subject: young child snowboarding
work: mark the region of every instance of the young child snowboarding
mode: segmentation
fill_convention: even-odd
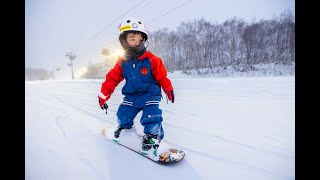
[[[108,107],[106,102],[110,97],[117,85],[124,79],[126,80],[125,84],[122,89],[122,93],[124,98],[117,111],[118,127],[114,134],[114,141],[119,141],[121,138],[121,130],[132,128],[134,119],[139,112],[142,111],[142,115],[140,122],[144,127],[144,135],[142,140],[141,153],[145,155],[156,152],[159,145],[164,136],[164,131],[162,125],[162,110],[158,108],[162,97],[161,87],[169,100],[174,103],[174,90],[171,82],[168,78],[166,69],[161,59],[150,52],[146,50],[145,44],[148,39],[148,32],[147,32],[143,22],[135,18],[127,18],[119,25],[119,40],[125,52],[124,57],[119,57],[114,67],[106,74],[106,78],[101,87],[101,91],[98,96],[100,107],[105,110]]]

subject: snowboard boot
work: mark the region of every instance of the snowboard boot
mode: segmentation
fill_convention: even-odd
[[[113,141],[115,142],[119,142],[119,138],[121,130],[125,129],[119,125],[114,133]]]
[[[149,156],[152,154],[155,156],[157,156],[157,151],[161,140],[160,139],[157,135],[147,134],[145,134],[142,138],[142,150],[140,152],[142,155]]]
[[[128,128],[123,128],[123,127],[119,125],[115,131],[114,130],[114,134],[113,141],[115,142],[119,142],[120,141],[119,137],[121,132],[123,129],[127,130],[131,129],[135,129],[135,128],[134,124],[132,127]]]

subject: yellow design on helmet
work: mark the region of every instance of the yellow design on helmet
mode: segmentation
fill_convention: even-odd
[[[128,26],[121,26],[120,29],[120,33],[124,32],[122,31],[132,30],[132,26],[130,25],[126,25]]]
[[[123,32],[130,31],[138,31],[143,33],[147,36],[145,37],[148,38],[148,33],[145,26],[143,22],[136,18],[132,17],[130,18],[128,18],[123,21],[119,26],[118,31],[119,29],[120,36]]]

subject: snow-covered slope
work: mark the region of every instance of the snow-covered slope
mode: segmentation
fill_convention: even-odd
[[[157,180],[182,178],[187,180],[202,179],[212,179],[227,180],[231,179],[256,180],[295,179],[295,77],[266,77],[234,78],[191,78],[174,74],[169,76],[175,89],[176,102],[167,104],[164,98],[159,107],[163,110],[165,136],[164,141],[187,152],[185,159],[179,163],[172,166],[161,166],[120,146],[105,140],[100,134],[102,127],[116,124],[116,111],[123,98],[121,92],[122,82],[117,88],[108,103],[109,109],[107,116],[99,107],[97,97],[103,80],[37,81],[25,82],[25,155],[26,159],[25,168],[25,175],[27,180],[66,180],[75,179],[80,180],[107,179]],[[143,131],[139,121],[141,114],[139,113],[135,120],[135,124],[139,131]]]

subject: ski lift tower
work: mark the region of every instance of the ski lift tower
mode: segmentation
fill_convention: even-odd
[[[71,66],[72,75],[72,79],[74,79],[73,64],[73,59],[74,61],[76,56],[77,57],[74,53],[70,52],[66,52],[66,55],[64,56],[69,57],[70,61],[71,62],[67,65],[70,66]]]

